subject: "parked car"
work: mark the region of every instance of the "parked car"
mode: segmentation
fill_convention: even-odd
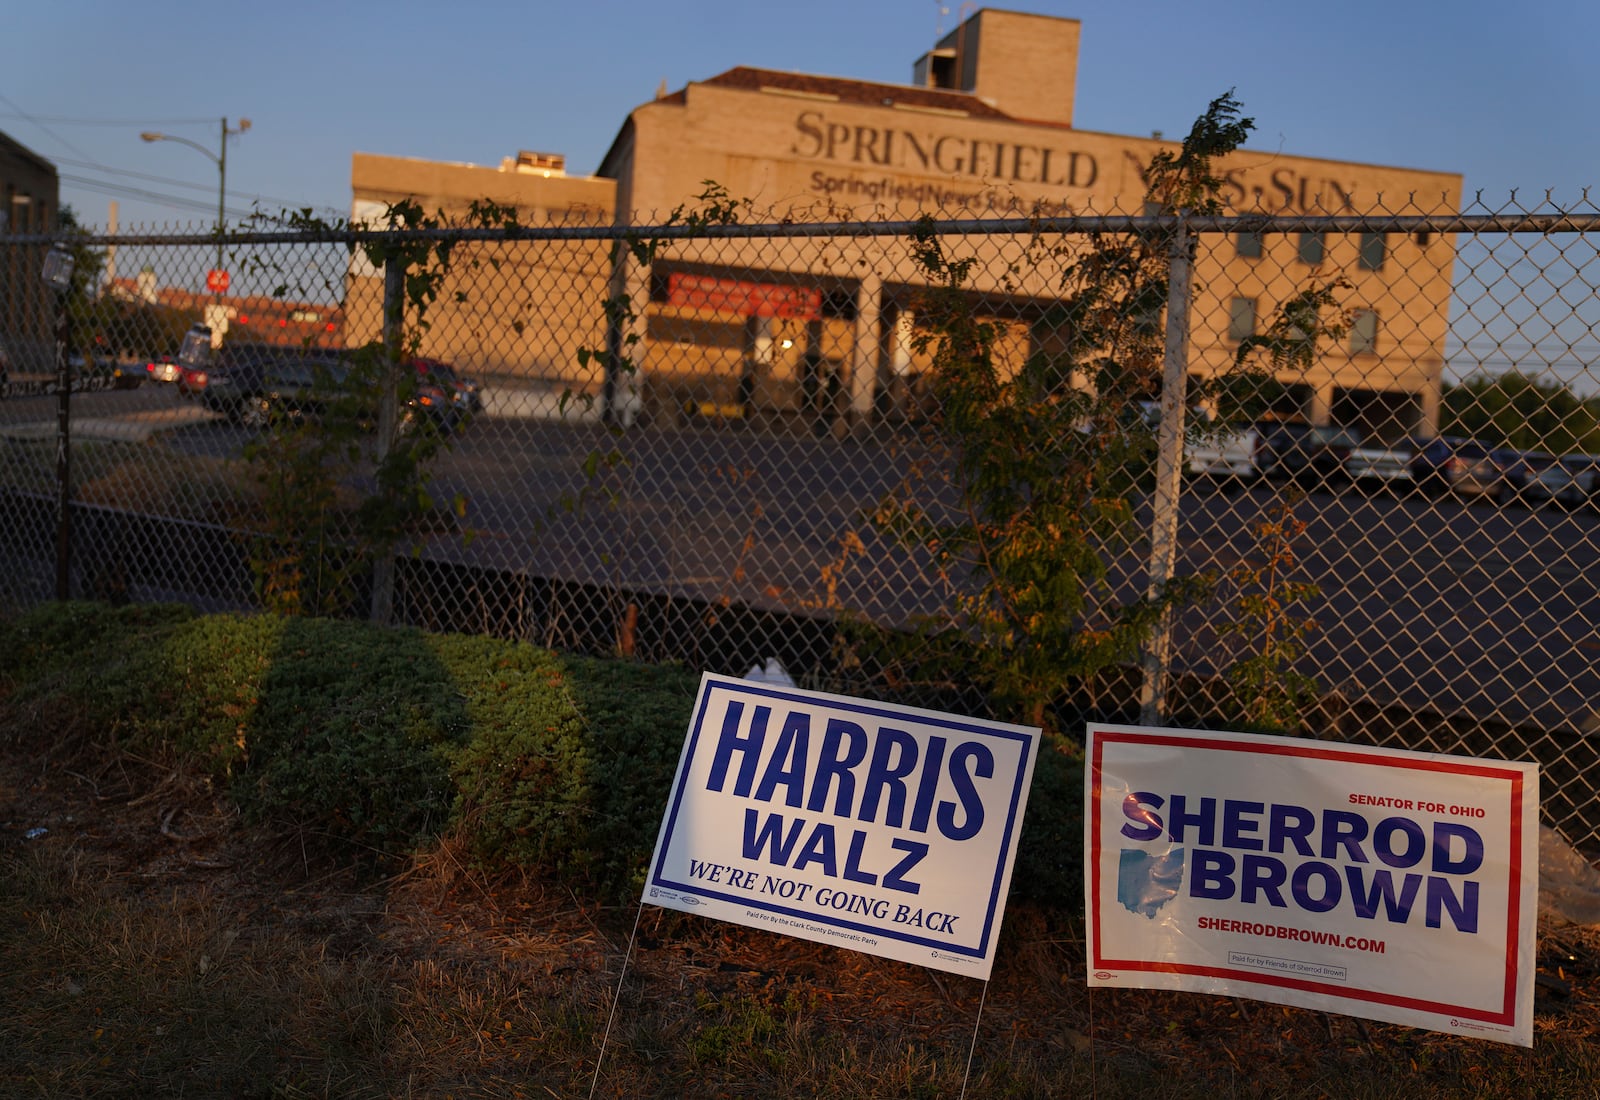
[[[482,411],[482,401],[479,384],[473,380],[462,377],[451,364],[434,358],[416,357],[411,360],[418,372],[419,384],[437,386],[448,395],[454,408],[461,414],[475,414]]]
[[[1600,506],[1600,455],[1576,454],[1562,457],[1561,463],[1571,474],[1573,490],[1567,502],[1573,507]]]
[[[1296,421],[1273,421],[1260,424],[1261,440],[1257,455],[1257,466],[1268,477],[1292,479],[1311,484],[1331,485],[1342,481],[1348,476],[1347,461],[1351,453],[1362,444],[1355,431],[1335,425],[1316,426]]]
[[[1492,453],[1502,467],[1505,484],[1503,499],[1518,502],[1530,507],[1568,500],[1578,492],[1572,482],[1572,471],[1555,455],[1539,451],[1498,450]]]
[[[285,353],[263,361],[254,361],[212,371],[200,396],[205,406],[246,427],[263,427],[279,418],[298,418],[323,415],[331,401],[336,399],[347,378],[348,366],[340,358],[329,356],[316,358]]]
[[[1237,485],[1254,480],[1259,474],[1256,457],[1262,438],[1260,432],[1252,425],[1219,435],[1212,432],[1203,432],[1199,438],[1185,446],[1185,472],[1191,475],[1230,480]]]
[[[267,364],[291,358],[306,358],[308,350],[281,345],[244,341],[227,343],[213,350],[210,343],[210,330],[201,324],[190,329],[177,356],[180,371],[176,386],[181,397],[203,398],[213,378],[237,369],[258,370]],[[314,352],[320,356],[337,358],[340,352],[331,349]]]
[[[182,377],[182,367],[177,361],[175,356],[170,354],[164,354],[146,362],[145,370],[150,381],[162,383],[176,383]]]
[[[1448,494],[1498,499],[1506,485],[1505,473],[1488,446],[1476,440],[1453,437],[1439,436],[1418,444],[1410,463],[1413,480],[1419,489],[1439,495]]]
[[[1311,466],[1313,426],[1301,421],[1263,421],[1256,425],[1260,438],[1256,456],[1257,469],[1264,476],[1272,478],[1297,479],[1306,476]]]
[[[1491,456],[1502,470],[1502,500],[1520,499],[1528,481],[1534,476],[1535,466],[1554,457],[1540,452],[1520,451],[1510,448],[1500,448],[1491,451]]]
[[[175,383],[176,391],[180,396],[188,398],[197,398],[206,390],[211,373],[205,366],[195,365],[180,365]]]
[[[1588,503],[1595,489],[1596,475],[1595,464],[1599,459],[1586,455],[1554,456],[1543,453],[1524,457],[1520,488],[1523,501],[1531,506],[1554,504],[1575,507]]]
[[[1410,464],[1413,456],[1412,449],[1403,442],[1391,443],[1375,440],[1352,447],[1345,455],[1344,472],[1350,483],[1358,489],[1371,491],[1385,488],[1398,491],[1413,487],[1414,481]]]
[[[247,427],[261,427],[280,419],[322,418],[339,402],[347,413],[369,427],[377,422],[377,387],[370,378],[362,381],[354,370],[351,355],[341,349],[297,349],[258,345],[224,345],[197,392],[205,406]],[[459,408],[456,393],[442,387],[443,377],[430,377],[419,374],[419,380],[400,389],[399,430],[406,431],[426,420],[443,432],[453,431],[470,415]]]

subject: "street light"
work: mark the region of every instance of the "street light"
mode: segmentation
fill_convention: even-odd
[[[240,119],[237,129],[230,129],[225,116],[221,120],[220,153],[214,153],[202,145],[182,137],[147,131],[140,134],[141,139],[146,142],[171,141],[187,145],[199,151],[217,164],[219,172],[219,200],[216,230],[218,240],[216,271],[222,272],[224,264],[224,250],[223,237],[225,222],[226,151],[228,137],[248,131],[252,125],[250,119]]]

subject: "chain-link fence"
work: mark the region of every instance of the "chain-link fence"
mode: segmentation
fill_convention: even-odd
[[[1596,526],[1600,519],[1595,210],[1403,210],[1331,217],[1122,217],[898,224],[443,228],[391,234],[324,229],[229,235],[222,279],[213,234],[73,237],[76,272],[64,291],[41,281],[48,240],[0,237],[0,354],[8,375],[0,415],[0,598],[14,606],[62,596],[345,614],[742,673],[773,660],[806,685],[979,707],[998,694],[1069,731],[1082,715],[1261,726],[1416,748],[1540,760],[1546,820],[1585,848],[1600,844],[1592,771],[1600,728]]]

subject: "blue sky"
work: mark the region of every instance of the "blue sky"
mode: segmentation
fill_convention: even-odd
[[[199,152],[171,142],[143,144],[138,132],[156,129],[216,150],[221,117],[253,123],[228,149],[229,211],[309,205],[347,216],[351,154],[356,151],[493,165],[522,148],[565,153],[571,173],[592,172],[631,108],[652,98],[663,81],[671,90],[741,64],[905,84],[913,61],[971,5],[929,0],[656,0],[536,0],[452,3],[282,2],[272,5],[156,0],[136,4],[52,0],[12,5],[0,29],[0,129],[59,165],[64,198],[89,225],[104,225],[111,200],[119,203],[121,226],[210,226],[216,203],[217,167]],[[1257,125],[1253,148],[1462,173],[1468,197],[1479,190],[1493,207],[1516,188],[1522,198],[1574,202],[1600,180],[1600,82],[1593,74],[1592,44],[1600,39],[1600,6],[1589,0],[1527,0],[1525,4],[1351,0],[1337,5],[1173,0],[1014,0],[998,6],[1080,19],[1082,39],[1075,112],[1078,128],[1112,133],[1181,135],[1210,99],[1232,87]]]

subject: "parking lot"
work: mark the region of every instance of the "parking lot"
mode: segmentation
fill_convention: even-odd
[[[613,437],[597,424],[484,416],[471,423],[435,467],[434,492],[440,500],[462,499],[471,536],[432,534],[421,552],[431,558],[693,600],[811,614],[851,614],[899,626],[941,607],[948,589],[924,556],[889,542],[867,518],[879,501],[902,483],[921,458],[908,442],[819,439],[756,432],[729,425],[681,430],[642,426]],[[1346,484],[1312,482],[1294,509],[1308,526],[1297,543],[1297,579],[1317,585],[1321,596],[1298,611],[1317,621],[1304,664],[1324,690],[1347,699],[1393,701],[1442,713],[1465,712],[1583,733],[1596,728],[1600,657],[1597,513],[1590,508],[1390,489],[1371,493]],[[73,436],[214,458],[237,456],[250,433],[151,383],[133,390],[73,395]],[[1246,486],[1203,480],[1191,483],[1180,514],[1180,569],[1220,572],[1258,552],[1253,532],[1288,483],[1262,478]],[[1218,635],[1227,612],[1212,606],[1186,614],[1175,636],[1177,666],[1207,674],[1225,669],[1236,651]],[[12,440],[50,436],[54,430],[54,398],[32,397],[0,402],[0,432]],[[583,472],[592,454],[615,450],[617,461],[598,483]],[[1128,584],[1138,585],[1144,563],[1137,551],[1117,568]],[[562,506],[588,487],[593,499],[581,509]]]

